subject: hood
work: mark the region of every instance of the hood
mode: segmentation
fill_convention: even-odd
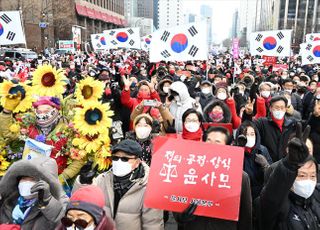
[[[43,180],[47,182],[50,186],[50,191],[53,197],[59,200],[62,192],[62,188],[59,182],[58,175],[58,168],[55,160],[51,158],[42,156],[42,157],[36,158],[32,160],[27,160],[23,159],[16,162],[12,164],[0,182],[0,195],[5,197],[13,193],[18,192],[18,178],[23,176],[27,176],[32,177],[38,180]]]
[[[170,87],[170,90],[172,90],[178,93],[180,97],[182,102],[188,100],[190,97],[190,93],[189,95],[188,89],[186,85],[180,81],[178,81],[173,83],[172,83]]]
[[[261,143],[261,139],[259,131],[254,123],[250,121],[247,120],[245,121],[241,124],[237,130],[236,135],[236,141],[238,137],[238,136],[244,133],[245,128],[249,126],[253,127],[254,130],[256,135],[256,143],[255,147],[258,148],[260,148]]]
[[[164,83],[169,82],[171,85],[173,82],[173,81],[169,79],[164,79],[160,81],[157,87],[157,91],[158,91],[160,95],[165,95],[167,94],[163,92],[163,87]]]
[[[223,109],[224,117],[222,121],[219,123],[231,123],[231,113],[229,108],[225,102],[218,100],[214,100],[204,108],[204,118],[206,122],[212,122],[212,121],[208,114],[212,109],[214,107],[217,105],[218,105]]]

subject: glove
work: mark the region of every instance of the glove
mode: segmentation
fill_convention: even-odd
[[[247,143],[247,139],[245,135],[239,135],[236,141],[237,145],[236,143],[236,146],[245,147],[246,143]]]
[[[40,180],[31,188],[31,193],[38,193],[39,206],[44,206],[48,205],[48,204],[52,197],[50,190],[50,186],[49,185],[46,181]]]
[[[167,126],[165,130],[165,131],[167,134],[174,133],[175,135],[176,132],[175,125],[175,121],[174,119],[171,125],[169,121],[167,121]]]
[[[304,132],[302,134],[302,126],[301,122],[298,122],[296,128],[296,135],[293,139],[292,138],[288,144],[288,155],[287,160],[289,164],[298,168],[302,165],[309,156],[309,152],[308,148],[305,143],[306,143],[306,140],[308,137],[311,129],[309,125],[305,128]]]
[[[6,96],[4,101],[3,108],[8,111],[12,111],[15,110],[15,109],[19,104],[21,100],[21,92],[16,93],[18,94],[9,94]]]
[[[261,154],[256,154],[255,158],[255,162],[258,164],[264,169],[269,167],[269,164],[266,158]]]
[[[97,170],[98,164],[93,170],[92,167],[93,163],[92,161],[88,161],[80,170],[80,183],[83,184],[92,184],[93,178],[95,177]]]
[[[183,222],[189,222],[195,219],[195,216],[193,214],[195,211],[198,205],[195,203],[193,203],[189,205],[183,212],[180,217],[180,221]]]

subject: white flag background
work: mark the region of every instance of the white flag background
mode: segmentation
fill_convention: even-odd
[[[22,27],[19,11],[0,11],[0,45],[24,44],[26,43],[25,38],[25,36]]]
[[[124,48],[141,49],[140,40],[140,29],[138,28],[123,28],[119,29],[107,30],[103,31],[104,35],[105,35],[108,48]]]
[[[302,65],[311,64],[319,64],[320,62],[320,41],[315,41],[311,43],[305,43],[300,45],[301,49],[300,52],[302,59]]]
[[[101,34],[91,34],[91,43],[94,50],[106,50],[108,48],[106,39],[103,33],[99,33]]]
[[[141,37],[141,49],[147,51],[149,51],[151,42],[152,42],[152,35],[150,35],[152,34]]]
[[[307,34],[306,37],[306,43],[320,40],[320,33],[310,33],[312,34]]]
[[[208,58],[207,28],[205,21],[201,23],[194,23],[175,27],[163,30],[159,30],[153,33],[152,34],[152,41],[150,45],[150,62],[167,61],[177,61],[200,60],[207,60]]]
[[[261,55],[283,57],[290,56],[291,54],[291,37],[292,31],[290,30],[275,30],[273,31],[264,31],[252,33],[250,36],[250,51],[251,55]]]

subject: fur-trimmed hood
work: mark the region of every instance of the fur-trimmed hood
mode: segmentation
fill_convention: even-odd
[[[160,95],[167,95],[163,90],[163,85],[167,82],[171,84],[174,82],[170,79],[166,78],[164,78],[164,79],[160,81],[157,87],[157,89]]]
[[[27,160],[23,159],[16,162],[12,164],[0,182],[0,196],[3,198],[7,197],[14,193],[18,193],[18,179],[21,177],[26,176],[35,178],[37,180],[43,180],[47,182],[50,186],[50,191],[52,195],[55,199],[59,200],[62,193],[62,188],[59,182],[58,175],[58,168],[55,160],[51,158],[47,157],[40,157],[31,160]]]
[[[204,120],[207,122],[212,122],[211,118],[210,118],[209,114],[216,105],[220,106],[222,108],[224,117],[220,123],[231,123],[231,119],[232,119],[230,110],[226,103],[222,101],[218,100],[214,100],[204,108],[204,114],[203,112],[204,118]]]

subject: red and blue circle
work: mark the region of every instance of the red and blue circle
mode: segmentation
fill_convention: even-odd
[[[1,23],[0,24],[0,36],[4,33],[4,29]]]
[[[188,39],[186,35],[184,34],[178,34],[174,35],[171,41],[171,47],[174,52],[179,53],[183,52],[187,47],[188,45]]]
[[[320,45],[316,46],[313,48],[313,53],[315,57],[320,57]]]
[[[148,38],[145,38],[146,45],[147,43],[149,45],[151,42],[152,41]]]
[[[128,40],[128,36],[127,33],[123,32],[119,32],[116,36],[116,39],[120,42],[126,42]]]
[[[274,49],[277,45],[277,42],[275,38],[271,36],[270,36],[266,38],[265,38],[263,42],[263,45],[265,49],[270,50]]]
[[[316,37],[312,40],[315,41],[319,41],[320,39],[320,37]]]
[[[105,37],[101,37],[100,39],[100,43],[103,45],[106,45],[106,41]]]

